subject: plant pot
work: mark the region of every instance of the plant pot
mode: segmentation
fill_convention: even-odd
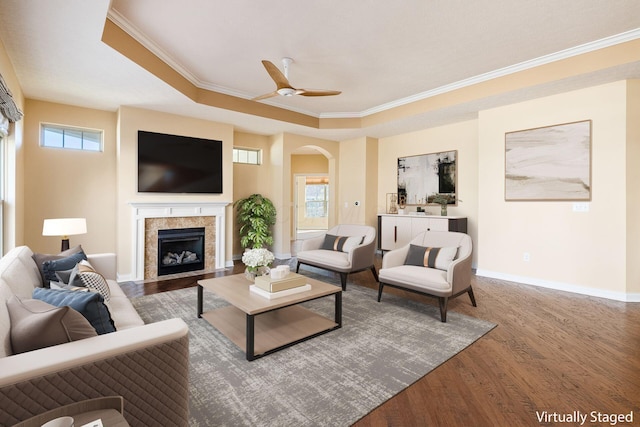
[[[447,204],[441,204],[441,216],[447,216]]]

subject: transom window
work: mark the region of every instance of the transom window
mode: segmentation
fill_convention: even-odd
[[[103,150],[103,131],[100,130],[86,129],[47,124],[41,124],[41,146],[52,148],[59,148],[81,150],[99,152]]]
[[[233,163],[261,165],[261,150],[257,149],[237,148],[233,148]]]

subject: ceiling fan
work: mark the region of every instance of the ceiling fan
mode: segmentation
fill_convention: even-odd
[[[327,90],[320,90],[298,89],[292,87],[288,80],[288,75],[289,65],[294,61],[290,58],[286,57],[282,59],[284,71],[284,75],[272,62],[266,60],[262,60],[263,65],[277,86],[276,91],[253,98],[254,102],[260,100],[280,95],[281,96],[291,96],[295,95],[310,96],[329,96],[341,94],[341,91]]]

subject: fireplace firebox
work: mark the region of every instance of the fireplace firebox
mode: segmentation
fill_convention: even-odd
[[[189,228],[158,230],[158,276],[200,270],[204,269],[205,263],[205,227],[199,228]]]

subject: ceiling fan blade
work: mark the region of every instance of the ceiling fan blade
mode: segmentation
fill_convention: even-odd
[[[279,95],[277,91],[276,91],[256,97],[251,100],[256,101],[269,98],[274,97]]]
[[[310,96],[326,96],[339,95],[342,91],[326,90],[317,90],[297,89],[291,86],[287,78],[288,74],[287,72],[289,64],[292,62],[292,58],[283,58],[285,73],[281,72],[280,69],[271,62],[267,60],[262,60],[263,65],[277,86],[276,91],[271,93],[259,96],[252,99],[255,101],[273,97],[278,95],[288,97],[295,95]]]
[[[263,65],[269,74],[276,84],[278,89],[285,88],[292,88],[288,80],[282,72],[271,62],[266,60],[262,60]]]
[[[341,91],[329,90],[316,90],[298,89],[296,94],[304,96],[330,96],[337,95],[341,94]]]

